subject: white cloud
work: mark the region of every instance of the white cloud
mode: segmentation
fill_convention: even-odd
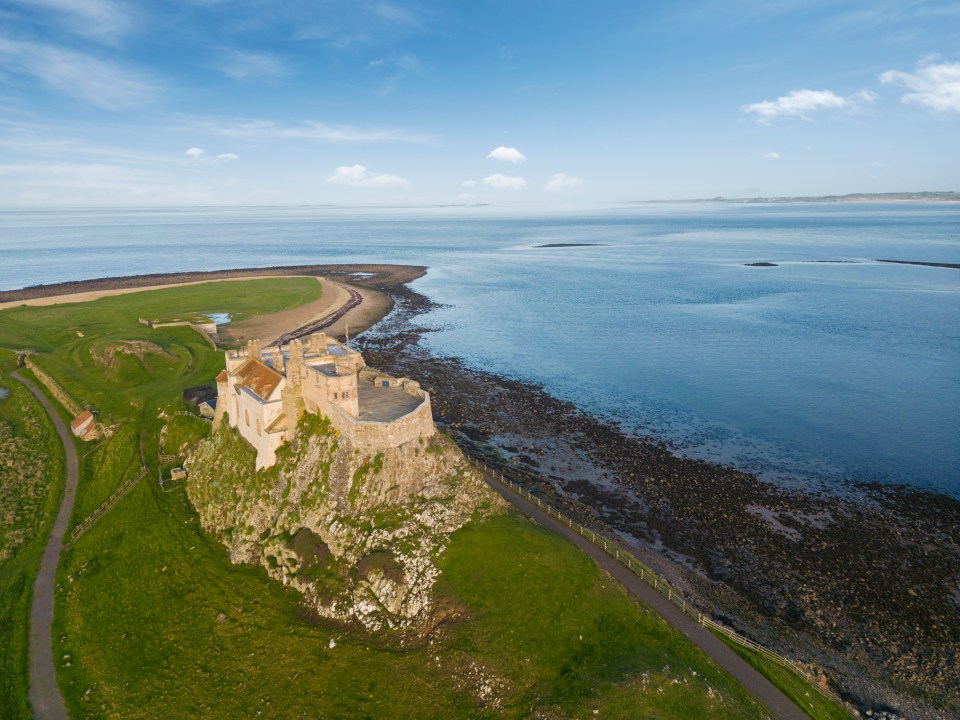
[[[388,188],[408,188],[411,184],[406,178],[393,174],[378,174],[369,172],[365,166],[358,164],[351,166],[343,166],[336,168],[335,172],[327,179],[327,183],[351,187]]]
[[[234,50],[228,52],[217,66],[220,71],[229,77],[238,80],[274,79],[287,75],[287,69],[283,62],[271,55],[245,51]]]
[[[150,101],[159,92],[159,88],[154,82],[123,67],[76,52],[50,45],[0,38],[0,64],[5,71],[39,79],[49,86],[77,99],[111,110],[140,106]]]
[[[766,159],[777,160],[781,159],[781,153],[774,151],[762,153],[762,157]]]
[[[880,76],[880,80],[885,83],[893,83],[905,86],[910,91],[900,98],[903,103],[918,105],[939,112],[960,112],[960,63],[936,63],[932,58],[920,63],[913,74],[894,70],[887,71]]]
[[[761,124],[766,124],[779,117],[795,117],[807,120],[812,113],[823,110],[843,110],[856,111],[865,103],[873,102],[876,98],[876,94],[866,90],[861,91],[849,97],[842,97],[829,90],[815,90],[803,89],[793,91],[772,101],[768,100],[757,103],[744,105],[741,109],[747,113],[754,113]]]
[[[478,183],[474,180],[470,179],[465,181],[461,184],[462,187],[467,188],[472,188],[476,186],[477,184]]]
[[[517,176],[506,176],[500,173],[497,173],[481,179],[482,184],[495,189],[501,190],[505,189],[512,190],[518,190],[526,187],[527,182],[524,178]]]
[[[39,8],[60,13],[63,17],[57,18],[64,27],[72,33],[110,44],[120,37],[129,33],[133,26],[131,14],[126,6],[112,0],[12,0],[18,4],[32,8]]]
[[[544,191],[551,192],[557,192],[577,190],[583,186],[584,182],[583,178],[568,175],[565,173],[554,173],[551,177],[546,186]]]
[[[417,144],[436,144],[437,140],[435,136],[410,132],[402,129],[382,128],[359,128],[348,125],[337,125],[311,120],[296,126],[284,126],[270,120],[252,119],[241,119],[225,121],[214,119],[204,119],[199,122],[200,127],[206,131],[233,138],[256,139],[300,139],[330,142],[401,142]]]
[[[525,155],[516,148],[512,147],[499,146],[490,152],[486,158],[493,159],[503,162],[508,162],[517,165],[523,162],[527,159]]]
[[[231,162],[239,159],[239,155],[232,153],[221,153],[212,158],[207,155],[206,151],[198,147],[192,147],[185,151],[185,155],[189,157],[192,162],[204,165],[213,165]]]

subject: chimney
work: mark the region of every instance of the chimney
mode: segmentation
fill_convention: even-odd
[[[262,360],[261,347],[260,339],[250,339],[247,344],[247,352],[248,356],[259,361]]]
[[[303,361],[303,351],[301,341],[295,338],[288,345],[287,378],[287,382],[299,392],[302,383]]]
[[[284,359],[281,351],[279,347],[272,349],[273,369],[277,372],[283,374],[284,372]]]

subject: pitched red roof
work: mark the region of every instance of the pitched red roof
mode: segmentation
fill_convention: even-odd
[[[260,361],[250,357],[232,373],[237,379],[238,386],[247,388],[262,399],[267,400],[277,387],[284,377]]]
[[[227,378],[228,378],[228,374],[226,370],[222,370],[218,375],[216,378],[217,383],[218,382],[226,382]]]
[[[71,428],[75,431],[81,428],[88,423],[93,420],[94,417],[91,412],[85,410],[78,415],[71,423]]]

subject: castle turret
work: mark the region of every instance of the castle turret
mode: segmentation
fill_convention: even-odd
[[[275,347],[272,351],[273,369],[279,373],[284,374],[284,361],[282,353],[279,347]]]
[[[329,342],[326,333],[318,332],[319,333],[314,333],[309,336],[309,343],[308,350],[311,354],[326,355]]]
[[[228,397],[228,374],[226,370],[222,370],[216,379],[217,387],[217,396],[216,405],[212,428],[214,432],[218,429],[226,412]]]
[[[294,339],[288,344],[288,360],[286,364],[286,383],[281,392],[281,397],[283,412],[286,415],[291,438],[292,433],[303,414],[305,408],[302,393],[303,351],[300,340]]]

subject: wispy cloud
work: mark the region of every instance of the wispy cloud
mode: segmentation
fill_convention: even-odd
[[[762,154],[761,157],[765,159],[776,160],[780,160],[782,156],[779,152],[773,151],[767,152]]]
[[[371,173],[364,165],[356,164],[352,166],[343,166],[336,168],[335,172],[327,179],[327,183],[351,187],[374,188],[408,188],[411,184],[407,179],[395,174],[385,174]]]
[[[253,80],[274,79],[286,76],[288,72],[286,65],[278,58],[269,54],[238,50],[232,50],[225,53],[217,65],[218,69],[228,77],[238,80]]]
[[[568,175],[565,173],[554,173],[549,180],[545,188],[546,192],[555,192],[574,191],[578,190],[583,186],[584,182],[583,178]]]
[[[790,117],[808,120],[816,112],[828,110],[838,110],[857,111],[865,104],[873,102],[877,98],[876,94],[868,90],[863,90],[851,96],[843,97],[830,90],[816,90],[802,89],[792,91],[774,100],[768,100],[742,106],[743,112],[755,114],[759,123],[766,124],[777,118]]]
[[[432,27],[439,22],[441,13],[427,9],[415,2],[367,2],[360,0],[327,0],[320,21],[314,3],[287,3],[288,9],[284,13],[283,22],[294,21],[293,35],[296,40],[316,40],[336,49],[342,49],[385,45],[402,38],[430,32]]]
[[[311,120],[298,125],[283,125],[270,120],[250,119],[228,120],[205,119],[199,121],[200,127],[209,132],[233,138],[261,140],[278,139],[301,139],[340,143],[384,142],[397,142],[419,144],[434,144],[438,141],[434,135],[413,132],[395,128],[363,128],[350,125],[333,124]]]
[[[130,32],[134,26],[133,16],[128,6],[113,0],[11,0],[15,4],[35,10],[47,11],[48,17],[52,14],[54,22],[63,26],[72,33],[102,42],[112,44]]]
[[[489,187],[500,190],[519,190],[527,186],[527,182],[523,177],[515,176],[506,176],[500,173],[497,173],[481,179],[481,183]]]
[[[960,112],[960,63],[936,63],[933,57],[921,61],[913,73],[890,70],[879,76],[882,82],[905,86],[910,91],[901,97],[902,103],[918,105],[939,112],[949,113]]]
[[[64,94],[109,110],[118,110],[142,105],[150,101],[159,91],[159,86],[153,80],[113,63],[55,46],[0,38],[0,63],[6,71],[36,79]]]
[[[520,151],[514,147],[499,146],[490,152],[486,158],[493,159],[503,162],[506,162],[517,165],[527,160],[526,156]]]
[[[239,159],[239,155],[232,153],[220,153],[211,157],[204,149],[197,147],[191,147],[183,153],[194,163],[205,165],[227,163]]]

